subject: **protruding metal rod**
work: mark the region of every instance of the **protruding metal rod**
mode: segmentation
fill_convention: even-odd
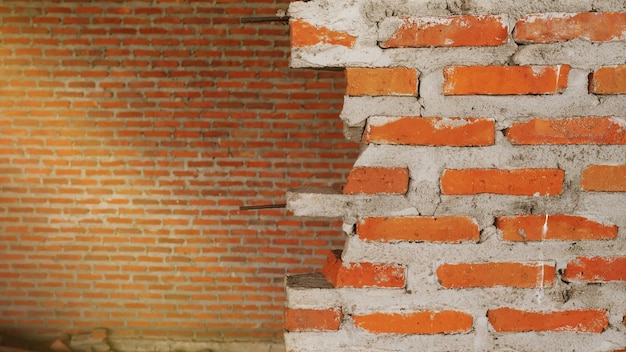
[[[246,206],[241,206],[240,205],[239,210],[254,210],[269,209],[286,208],[286,204],[270,204],[268,205]]]
[[[275,21],[286,23],[289,21],[290,17],[288,16],[270,16],[268,17],[256,17],[240,18],[240,22],[243,23],[251,23],[270,22],[277,22]]]

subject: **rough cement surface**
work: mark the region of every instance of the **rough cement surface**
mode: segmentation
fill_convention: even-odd
[[[568,64],[575,68],[589,70],[595,70],[602,66],[611,65],[617,65],[626,63],[626,42],[591,43],[584,40],[578,39],[561,43],[528,45],[520,46],[512,58],[513,62],[518,65],[543,65]]]
[[[513,18],[517,18],[527,14],[550,12],[583,12],[595,10],[610,11],[616,11],[623,10],[624,4],[618,0],[606,1],[578,0],[574,2],[569,0],[530,0],[518,2],[507,2],[499,0],[385,0],[357,0],[345,1],[317,0],[305,2],[294,2],[290,4],[288,13],[293,17],[312,20],[321,25],[333,23],[341,19],[343,28],[348,28],[347,22],[359,15],[363,24],[367,26],[381,22],[386,18],[397,16],[446,16],[466,14],[507,14]],[[358,8],[358,12],[353,10]]]
[[[622,0],[594,0],[592,4],[592,9],[597,12],[604,11],[608,12],[613,11],[626,11],[626,3]]]
[[[495,47],[469,47],[447,48],[400,49],[384,50],[378,47],[374,38],[373,44],[367,46],[360,42],[352,49],[339,46],[323,45],[302,49],[292,48],[291,67],[387,67],[391,65],[409,67],[414,67],[421,71],[429,70],[435,63],[441,65],[472,64],[476,65],[499,64],[505,64],[510,56],[516,52],[517,45],[513,43]],[[467,58],[461,61],[461,57]]]
[[[287,209],[292,212],[297,216],[336,217],[341,216],[348,222],[356,222],[359,216],[366,214],[373,216],[379,216],[392,214],[401,215],[417,215],[416,210],[409,203],[405,196],[401,195],[378,195],[374,196],[362,195],[344,195],[333,189],[327,188],[304,188],[287,191]],[[329,192],[337,192],[333,194],[329,194]]]
[[[430,352],[465,351],[515,352],[546,351],[546,346],[551,346],[547,350],[551,352],[570,352],[574,351],[597,352],[611,352],[623,345],[623,336],[618,332],[598,334],[562,334],[557,336],[531,332],[512,334],[498,334],[498,339],[494,341],[489,334],[488,322],[486,317],[479,317],[474,319],[475,333],[454,335],[378,335],[365,333],[350,325],[346,324],[346,328],[336,332],[289,333],[285,335],[286,345],[299,347],[290,348],[290,352],[320,352],[335,351],[360,352],[364,350],[380,352],[416,351],[416,345],[419,351]]]

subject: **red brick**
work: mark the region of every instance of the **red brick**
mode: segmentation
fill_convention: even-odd
[[[495,124],[492,119],[480,118],[444,118],[434,117],[430,118],[416,117],[403,117],[397,118],[375,117],[369,119],[367,127],[363,136],[363,143],[369,143],[399,145],[458,146],[482,146],[493,145],[495,141]]]
[[[590,12],[573,14],[561,13],[533,14],[523,17],[516,23],[515,30],[515,41],[522,43],[550,43],[566,41],[576,39],[584,39],[593,42],[598,42],[619,41],[626,38],[626,13],[606,12]]]
[[[341,309],[337,308],[330,308],[325,310],[315,309],[288,309],[285,311],[284,322],[285,331],[295,332],[302,331],[334,331],[339,330],[341,320],[343,315]]]
[[[584,190],[591,191],[614,192],[626,192],[626,165],[591,165],[582,170],[581,187]]]
[[[414,96],[418,96],[418,71],[412,68],[397,67],[395,68],[345,68],[347,83],[346,94],[350,96],[385,96],[389,95]]]
[[[352,169],[349,173],[345,187],[343,189],[343,194],[402,194],[406,193],[408,189],[409,175],[408,170],[404,168],[391,168],[369,167],[357,167]]]
[[[455,243],[466,242],[478,242],[480,234],[478,226],[472,218],[451,216],[429,217],[424,216],[422,217],[375,217],[365,218],[357,223],[357,233],[360,238],[367,241],[395,242],[396,241],[418,241]]]
[[[312,46],[320,44],[324,44],[345,46],[350,48],[354,46],[357,38],[345,32],[337,31],[332,30],[326,27],[317,27],[303,20],[298,19],[296,20],[291,20],[290,23],[291,43],[292,47],[303,47]]]
[[[626,129],[622,126],[626,125],[626,121],[613,117],[582,117],[578,118],[554,119],[537,118],[524,122],[519,122],[513,123],[511,127],[505,130],[505,134],[512,144],[525,145],[554,144],[626,144]]]
[[[360,263],[348,263],[345,266],[341,258],[341,251],[332,251],[329,256],[322,270],[323,275],[335,288],[348,287],[358,288],[369,287],[396,288],[404,288],[406,277],[405,268],[398,265],[386,264]]]
[[[563,170],[557,169],[517,169],[511,170],[489,169],[468,169],[460,170],[450,169],[445,171],[441,178],[442,193],[446,195],[473,195],[485,193],[508,195],[531,196],[537,195],[542,196],[559,195],[562,191],[562,186],[564,178],[564,174]]]
[[[392,313],[374,313],[363,315],[354,315],[353,317],[355,326],[371,333],[386,334],[459,334],[471,332],[473,325],[473,319],[471,315],[464,312],[449,310],[444,311],[427,311]]]
[[[626,282],[626,257],[579,257],[574,261],[569,263],[563,273],[563,279],[570,282],[600,283],[616,281],[621,282]]]
[[[450,47],[473,46],[495,46],[505,44],[508,38],[508,22],[506,16],[490,15],[475,16],[471,15],[464,15],[460,16],[440,17],[415,17],[401,18],[402,24],[388,41],[381,43],[381,47],[386,48],[413,47]]]
[[[602,67],[589,75],[589,92],[595,94],[603,95],[610,94],[626,94],[626,65],[619,65],[613,66]]]
[[[501,308],[488,311],[487,316],[491,325],[496,332],[519,332],[532,331],[539,332],[543,331],[558,332],[571,332],[600,333],[608,327],[608,315],[606,310],[593,309],[560,311],[542,312],[535,312],[519,310],[508,308]]]
[[[511,262],[502,262],[500,263],[472,263],[444,264],[438,267],[437,272],[437,276],[441,285],[446,288],[463,288],[504,286],[520,288],[547,287],[553,287],[556,270],[554,265],[549,265],[538,262],[517,263]]]
[[[513,95],[536,94],[554,94],[562,92],[568,85],[568,74],[571,66],[565,65],[557,65],[553,66],[454,66],[443,68],[444,79],[443,94],[448,95]]]
[[[554,240],[600,240],[613,239],[617,237],[618,227],[614,225],[604,225],[581,216],[558,214],[554,215],[525,215],[505,217],[498,217],[496,220],[496,227],[502,231],[502,236],[503,240],[512,241],[531,241]]]

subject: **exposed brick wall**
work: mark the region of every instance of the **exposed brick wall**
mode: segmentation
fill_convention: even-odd
[[[201,1],[6,1],[0,2],[0,331],[14,330],[27,335],[88,330],[96,326],[110,328],[117,337],[176,338],[202,340],[282,340],[285,275],[311,271],[323,264],[329,249],[342,247],[343,240],[337,220],[293,217],[283,209],[239,211],[238,206],[283,203],[288,187],[341,185],[356,156],[357,144],[345,141],[338,115],[345,87],[343,72],[289,69],[289,27],[280,23],[240,24],[240,17],[275,16],[278,10],[287,10],[288,1],[207,0]]]
[[[335,2],[315,1],[291,3],[292,23],[299,23],[292,33],[292,64],[297,67],[346,67],[347,85],[342,118],[346,125],[346,138],[363,143],[363,149],[348,177],[342,193],[314,188],[288,192],[288,207],[300,216],[343,215],[343,228],[348,238],[343,250],[332,251],[320,273],[295,275],[287,278],[286,347],[292,352],[353,351],[397,352],[402,351],[622,351],[626,345],[626,126],[626,96],[624,56],[626,49],[626,5],[622,2],[579,2],[479,0],[469,2],[427,1],[362,0]]]

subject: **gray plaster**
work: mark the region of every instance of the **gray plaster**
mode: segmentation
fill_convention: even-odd
[[[626,11],[626,3],[622,0],[594,0],[592,6],[593,10],[598,12],[603,11],[611,12],[618,11]]]
[[[514,63],[518,65],[543,65],[568,64],[576,68],[591,71],[595,70],[602,66],[623,64],[626,63],[626,42],[622,41],[603,43],[591,43],[584,40],[578,39],[561,43],[545,44],[521,45],[512,58]]]
[[[287,193],[287,209],[292,212],[296,216],[343,217],[347,222],[351,221],[355,222],[360,214],[383,215],[387,214],[408,215],[417,215],[416,210],[411,206],[403,195],[343,195],[337,190],[326,188],[305,188],[290,190]]]
[[[624,332],[611,331],[600,334],[573,334],[569,333],[553,334],[536,333],[532,332],[511,334],[497,334],[497,340],[493,339],[487,325],[486,318],[481,316],[473,318],[478,324],[474,331],[468,334],[444,335],[419,335],[369,334],[354,327],[348,318],[341,331],[333,332],[285,333],[285,342],[290,352],[322,352],[335,351],[358,352],[365,350],[379,352],[418,351],[431,352],[464,351],[517,352],[535,352],[548,350],[552,352],[570,352],[574,351],[597,352],[611,352],[623,346],[624,342]]]
[[[388,49],[384,50],[377,46],[376,40],[368,42],[360,41],[353,49],[341,46],[325,45],[303,48],[292,48],[291,66],[299,68],[306,67],[383,67],[396,66],[413,67],[424,71],[430,69],[435,65],[454,65],[459,64],[472,65],[505,64],[517,49],[517,45],[511,42],[504,45],[492,47],[425,48],[410,48]]]

